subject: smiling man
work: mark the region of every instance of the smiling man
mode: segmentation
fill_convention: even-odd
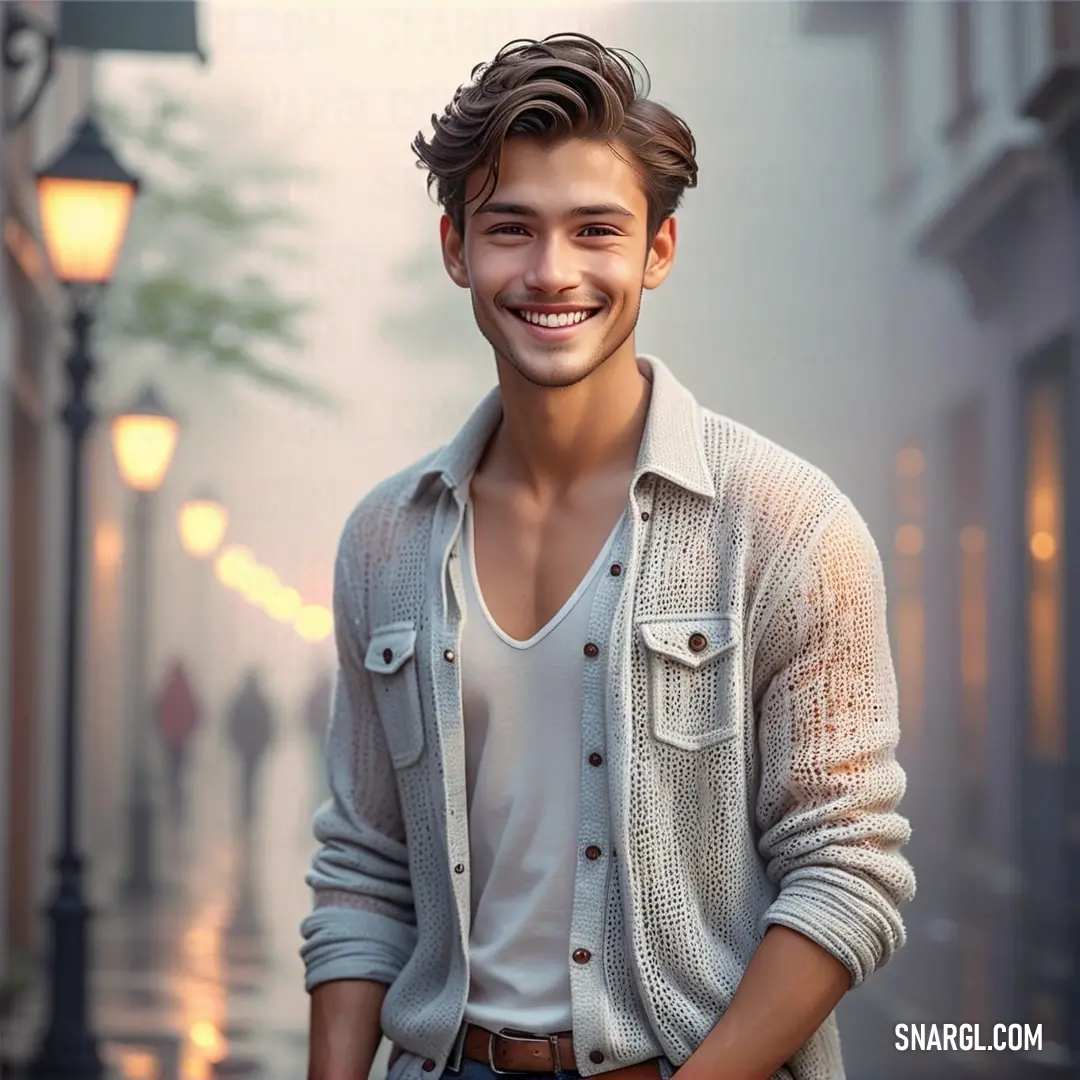
[[[905,779],[895,760],[897,709],[879,554],[853,505],[822,472],[732,420],[703,409],[659,360],[636,354],[634,337],[642,294],[663,284],[676,253],[675,209],[697,178],[694,138],[684,122],[648,97],[647,77],[636,61],[578,34],[506,45],[413,144],[444,211],[439,232],[448,276],[470,295],[477,325],[493,351],[499,383],[450,444],[378,487],[354,511],[339,545],[334,599],[340,667],[327,751],[332,797],[315,819],[320,848],[308,878],[316,902],[302,929],[312,1016],[309,1080],[359,1080],[367,1075],[383,1032],[394,1042],[390,1078],[605,1075],[625,1080],[841,1080],[844,1074],[833,1008],[904,943],[900,906],[914,894],[913,873],[900,852],[909,828],[897,811]]]

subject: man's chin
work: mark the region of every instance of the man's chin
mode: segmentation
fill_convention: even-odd
[[[603,358],[597,358],[595,354],[566,346],[545,348],[540,350],[509,350],[506,358],[510,366],[526,381],[535,386],[551,389],[567,388],[581,382],[595,371],[603,362]]]

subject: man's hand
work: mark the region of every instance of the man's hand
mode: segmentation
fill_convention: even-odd
[[[385,984],[360,980],[343,980],[323,983],[311,991],[309,1064],[307,1080],[367,1080],[381,1040],[381,1009],[387,990]]]
[[[852,984],[849,969],[810,939],[781,925],[771,926],[755,952],[726,1013],[702,1044],[677,1073],[676,1080],[767,1080],[803,1046],[830,1015]]]

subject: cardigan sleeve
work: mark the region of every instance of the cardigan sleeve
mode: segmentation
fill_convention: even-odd
[[[760,850],[778,895],[763,917],[762,929],[780,923],[810,938],[846,965],[856,986],[887,961],[906,939],[900,907],[914,897],[915,874],[900,849],[909,840],[910,826],[898,809],[905,787],[905,774],[894,756],[899,736],[897,689],[887,630],[885,589],[880,558],[866,525],[846,498],[827,520],[772,610],[757,648],[757,660],[773,672],[759,701],[758,738],[762,767],[755,808]]]
[[[412,954],[416,943],[415,915],[406,837],[395,776],[384,734],[374,702],[370,677],[364,666],[364,557],[351,522],[341,541],[335,566],[334,611],[339,666],[326,748],[331,797],[315,817],[314,830],[319,846],[306,880],[313,891],[314,907],[301,926],[307,990],[333,979],[363,979],[392,984]]]

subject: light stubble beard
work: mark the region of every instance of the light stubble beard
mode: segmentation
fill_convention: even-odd
[[[643,288],[638,296],[633,318],[626,332],[612,345],[606,338],[598,343],[597,351],[583,368],[577,368],[570,374],[561,376],[541,377],[530,372],[506,341],[500,343],[484,328],[474,299],[473,304],[474,316],[478,329],[492,347],[497,357],[508,365],[527,383],[542,389],[565,389],[578,384],[593,374],[633,336],[640,316],[641,302],[644,292]],[[564,345],[551,348],[549,354],[556,357],[561,350],[573,351],[574,346]]]

